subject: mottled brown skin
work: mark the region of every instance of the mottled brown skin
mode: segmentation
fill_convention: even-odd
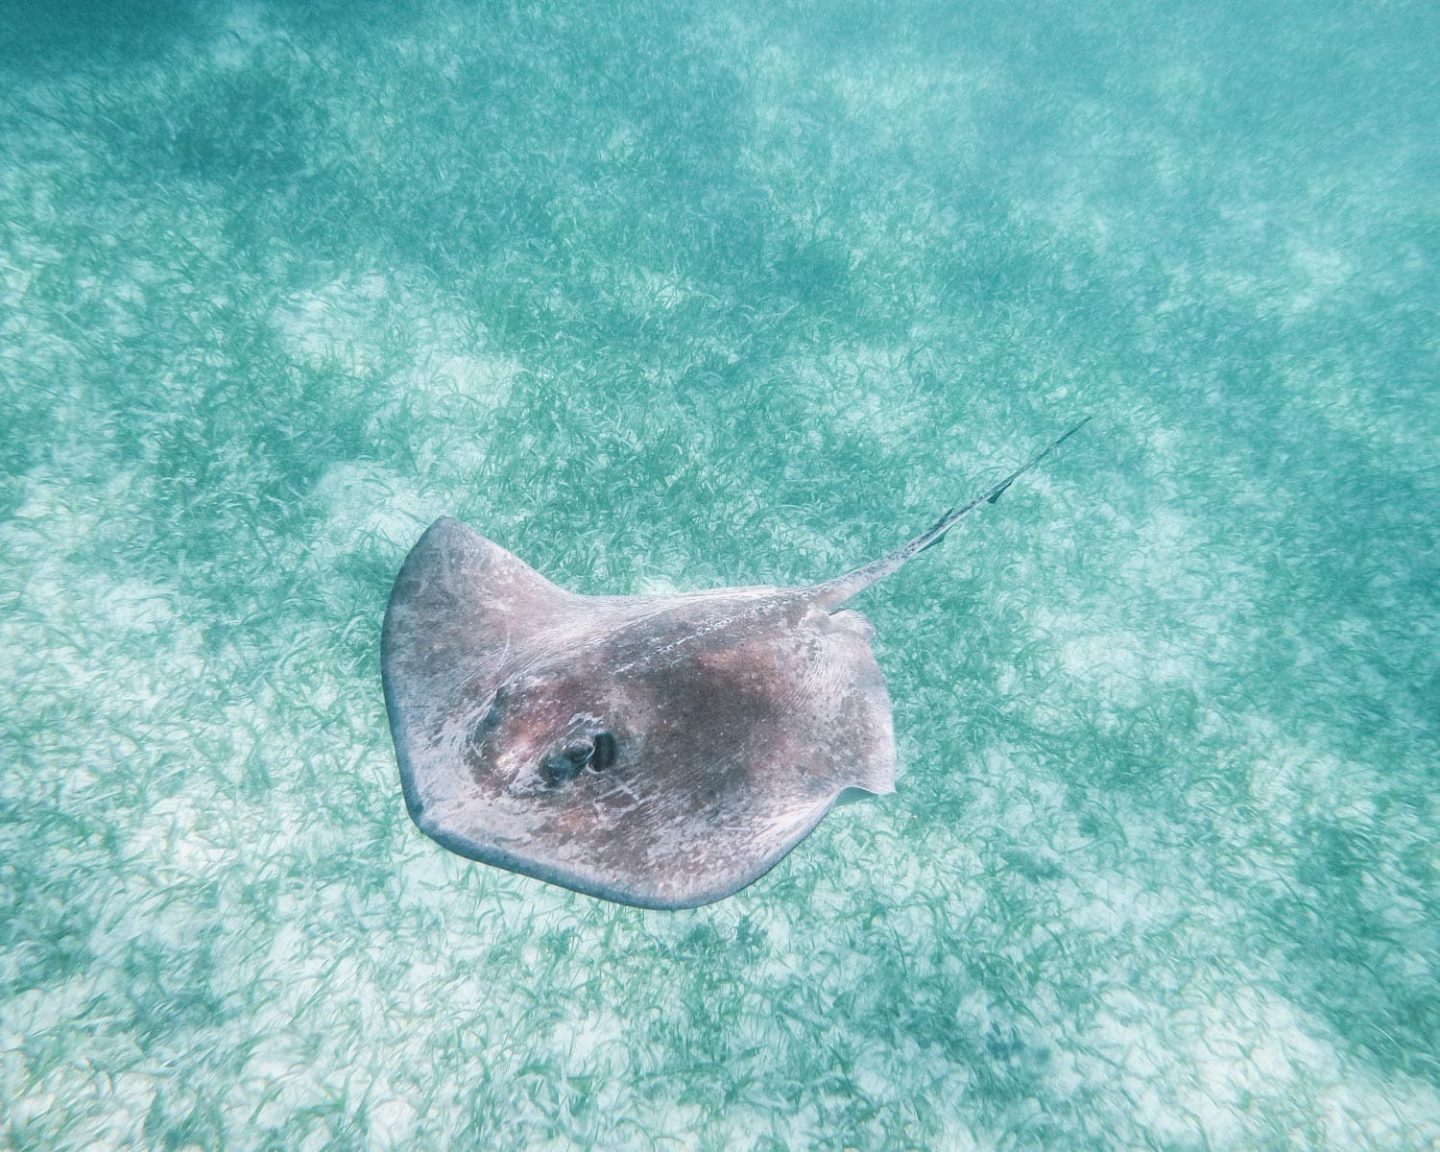
[[[857,614],[816,608],[812,589],[755,588],[668,597],[580,597],[555,588],[509,553],[452,520],[442,518],[419,541],[396,581],[384,630],[384,670],[388,702],[410,811],[423,830],[456,852],[609,899],[652,907],[683,907],[721,898],[763,874],[811,830],[844,789],[892,790],[894,755],[888,695],[868,645],[870,627]],[[614,740],[611,760],[571,769],[563,754],[593,744],[600,733]]]
[[[720,899],[760,877],[807,835],[845,791],[891,792],[895,758],[889,698],[868,644],[873,631],[863,617],[838,607],[940,539],[964,514],[997,497],[1086,422],[1082,420],[1018,470],[889,555],[828,582],[801,588],[753,587],[662,597],[583,597],[560,590],[502,548],[448,517],[435,521],[408,556],[392,590],[382,637],[383,681],[407,806],[421,830],[457,853],[609,900],[655,908],[689,907]]]

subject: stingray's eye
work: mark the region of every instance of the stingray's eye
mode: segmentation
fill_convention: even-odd
[[[598,772],[609,768],[615,763],[618,751],[615,737],[608,732],[600,732],[595,736],[592,753],[589,759],[589,764],[592,769]]]
[[[586,742],[576,742],[568,745],[546,756],[542,761],[540,767],[542,773],[553,782],[560,783],[573,779],[588,763],[593,753],[593,744]]]
[[[605,770],[615,763],[618,752],[616,740],[609,732],[599,732],[589,741],[581,740],[566,745],[560,749],[547,755],[540,764],[541,773],[552,783],[563,783],[573,779],[587,766],[597,772]]]

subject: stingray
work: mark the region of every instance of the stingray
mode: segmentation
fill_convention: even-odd
[[[506,550],[450,517],[437,519],[414,546],[395,580],[383,626],[381,674],[408,813],[423,832],[456,853],[602,899],[649,908],[688,908],[727,897],[765,874],[811,832],[838,800],[894,791],[895,754],[890,697],[870,647],[873,626],[845,603],[940,540],[961,516],[999,496],[1082,426],[1083,420],[981,496],[953,508],[909,544],[836,578],[804,587],[739,587],[672,595],[588,596],[565,592]]]

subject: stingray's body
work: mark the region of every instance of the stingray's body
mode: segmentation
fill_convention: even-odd
[[[388,708],[408,810],[423,831],[454,852],[605,899],[654,908],[690,907],[725,897],[764,874],[809,833],[845,791],[892,792],[895,757],[889,697],[869,645],[872,628],[842,603],[940,538],[961,515],[1001,492],[1060,443],[1062,437],[1022,468],[897,552],[835,580],[802,588],[752,587],[668,596],[586,597],[563,591],[501,547],[447,517],[429,527],[396,578],[384,624],[382,662]]]

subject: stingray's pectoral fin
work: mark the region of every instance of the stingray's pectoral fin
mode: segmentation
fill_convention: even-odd
[[[407,804],[413,815],[454,798],[457,778],[464,773],[463,749],[477,716],[494,700],[512,651],[520,650],[533,630],[556,617],[575,598],[553,585],[513,555],[450,517],[443,517],[432,524],[410,552],[394,582],[382,630],[382,678]]]
[[[864,801],[894,791],[893,785],[880,791],[862,786],[849,786],[840,791],[835,798],[833,807],[841,807]]]

